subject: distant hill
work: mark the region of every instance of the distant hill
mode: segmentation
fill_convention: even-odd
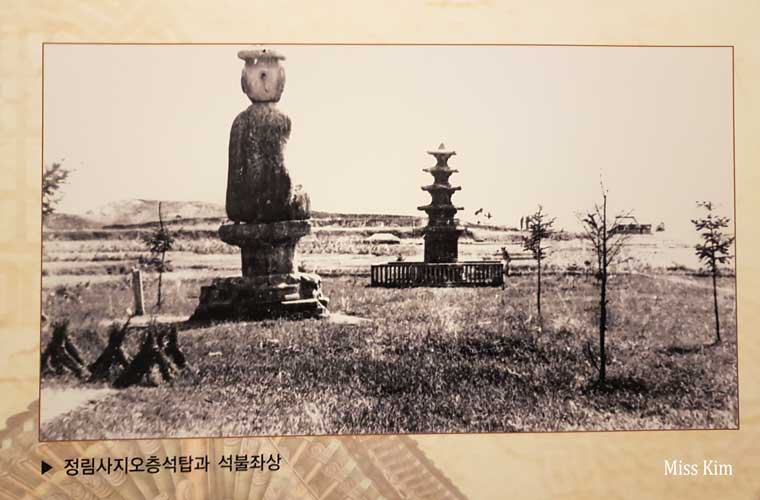
[[[142,229],[156,225],[158,220],[158,200],[131,199],[112,202],[87,212],[83,215],[69,214],[57,214],[45,220],[45,228],[56,231],[65,230],[110,229]],[[423,215],[406,215],[326,212],[313,210],[311,222],[316,227],[385,229],[400,228],[422,228],[427,222],[427,217]],[[162,206],[162,214],[165,222],[188,229],[217,225],[227,218],[224,206],[216,203],[193,201],[163,201]],[[462,226],[481,231],[503,231],[513,229],[499,226],[473,224],[462,221]]]
[[[150,226],[158,221],[158,200],[133,199],[112,202],[87,212],[83,215],[67,214],[56,214],[44,227],[55,230],[107,228],[129,229]],[[376,227],[421,226],[425,223],[426,217],[404,215],[336,213],[317,211],[312,211],[312,221],[316,226]],[[209,202],[187,201],[162,201],[162,214],[165,222],[171,223],[176,222],[183,225],[208,223],[226,219],[226,212],[223,205]]]
[[[111,202],[103,206],[85,213],[84,217],[104,226],[109,225],[135,225],[158,221],[158,200],[149,200],[135,199]],[[208,202],[186,201],[163,201],[162,206],[162,217],[167,221],[178,219],[215,218],[227,218],[223,205]]]
[[[95,221],[79,215],[69,214],[62,214],[55,213],[47,215],[43,220],[43,225],[45,229],[60,231],[71,230],[77,230],[92,229],[102,227],[99,223]]]

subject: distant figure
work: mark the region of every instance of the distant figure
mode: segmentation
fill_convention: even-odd
[[[520,230],[523,230],[524,217],[521,216],[520,221]]]
[[[505,246],[500,249],[502,256],[502,264],[504,271],[503,270],[505,279],[509,275],[511,258]]]

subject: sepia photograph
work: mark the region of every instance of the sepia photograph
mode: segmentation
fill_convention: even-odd
[[[136,45],[44,44],[40,368],[40,439],[45,441],[141,438],[736,429],[739,424],[735,242],[733,54],[732,47],[491,45]]]

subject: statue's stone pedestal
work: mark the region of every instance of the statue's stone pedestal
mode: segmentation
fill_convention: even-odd
[[[318,318],[328,316],[327,305],[329,301],[321,292],[321,280],[318,275],[296,272],[293,262],[295,247],[299,239],[310,232],[312,226],[305,220],[257,224],[228,224],[220,227],[219,235],[224,242],[241,247],[243,277],[215,279],[210,286],[202,286],[199,304],[190,320],[256,320],[283,317],[306,318]]]

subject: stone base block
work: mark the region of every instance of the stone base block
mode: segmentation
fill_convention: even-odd
[[[461,228],[454,226],[427,226],[424,230],[424,261],[427,263],[456,263],[458,259],[458,240],[463,232]]]
[[[329,299],[321,294],[321,279],[316,274],[298,273],[283,275],[259,276],[252,278],[225,278],[215,279],[210,286],[202,286],[199,304],[189,321],[226,320],[260,320],[286,317],[295,319],[308,318],[321,318],[327,316]]]
[[[299,221],[283,221],[265,224],[225,224],[219,228],[219,234],[222,241],[241,247],[242,267],[242,273],[245,278],[249,279],[279,275],[291,274],[295,272],[294,261],[295,248],[299,239],[309,233],[311,228],[310,223],[304,219]]]

